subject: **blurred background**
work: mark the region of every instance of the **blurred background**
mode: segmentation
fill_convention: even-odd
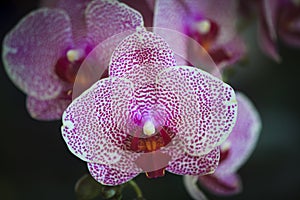
[[[263,128],[257,147],[248,162],[240,169],[239,173],[243,181],[243,192],[239,195],[228,197],[220,197],[208,195],[209,199],[215,200],[219,199],[246,200],[255,199],[259,200],[270,199],[276,200],[283,199],[295,200],[300,198],[300,112],[299,99],[300,49],[292,49],[280,44],[279,48],[282,61],[279,65],[263,55],[257,45],[256,32],[256,25],[254,25],[246,32],[249,55],[246,62],[235,67],[234,73],[229,77],[229,83],[237,90],[244,92],[254,103],[262,118]],[[60,130],[61,122],[41,122],[31,119],[25,108],[25,95],[16,88],[8,78],[1,62],[0,72],[1,98],[0,109],[1,137],[0,148],[1,155],[0,168],[0,199],[7,200],[32,200],[75,199],[74,186],[77,180],[87,172],[86,164],[70,153],[61,136]],[[182,177],[168,173],[162,178],[149,180],[142,174],[136,178],[146,198],[150,200],[175,199],[190,199],[183,186]],[[1,30],[0,34],[1,42],[5,34],[26,14],[37,7],[39,1],[33,0],[9,0],[1,2],[0,10]]]

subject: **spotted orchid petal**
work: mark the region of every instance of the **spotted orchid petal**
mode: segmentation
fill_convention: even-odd
[[[154,83],[157,75],[162,70],[175,65],[176,64],[173,53],[166,42],[162,38],[156,34],[144,30],[140,30],[135,33],[129,36],[121,42],[114,52],[112,56],[109,68],[109,76],[116,77],[125,78],[131,81],[133,81],[136,86],[140,86],[144,84],[150,83]]]
[[[167,168],[165,169],[171,172],[180,175],[204,175],[209,174],[214,172],[218,165],[220,156],[220,152],[219,148],[216,148],[207,154],[203,156],[190,156],[187,154],[184,155],[180,158],[176,160],[170,162]]]
[[[71,103],[64,113],[62,118],[63,122],[62,131],[63,137],[68,145],[69,149],[76,155],[83,160],[90,162],[105,164],[112,164],[118,162],[122,156],[122,141],[126,138],[126,133],[118,131],[125,125],[121,123],[127,123],[118,118],[121,116],[128,115],[127,109],[128,103],[132,95],[132,83],[124,80],[115,78],[111,79],[107,78],[97,82]]]
[[[90,2],[85,12],[86,18],[86,24],[88,32],[88,36],[92,39],[94,44],[96,45],[108,38],[116,34],[126,31],[130,30],[134,30],[138,27],[143,27],[143,19],[140,13],[126,5],[115,0],[97,0]]]
[[[12,80],[21,90],[29,95],[42,100],[54,98],[61,92],[64,83],[58,77],[54,72],[55,65],[60,56],[66,52],[66,46],[71,46],[72,42],[72,35],[70,19],[63,11],[52,9],[44,8],[36,11],[32,12],[20,21],[16,27],[7,34],[3,42],[3,52],[2,54],[5,68],[9,76]]]
[[[235,173],[245,162],[249,157],[253,151],[257,142],[260,133],[261,127],[261,121],[259,115],[256,110],[254,106],[251,102],[246,96],[241,93],[236,93],[237,100],[238,104],[238,113],[236,123],[230,135],[226,141],[221,145],[221,150],[222,148],[224,152],[228,150],[228,154],[226,158],[220,163],[215,173],[218,175]]]
[[[206,154],[219,145],[227,138],[235,123],[237,112],[237,104],[234,92],[231,87],[220,80],[201,70],[196,68],[184,66],[177,66],[166,69],[159,74],[156,82],[164,87],[165,90],[174,92],[180,99],[179,105],[180,115],[185,117],[178,120],[177,124],[173,128],[177,130],[177,135],[181,140],[184,145],[186,152],[190,155],[198,156]]]
[[[238,193],[241,192],[242,188],[240,177],[237,174],[233,173],[235,174],[221,175],[216,175],[218,176],[213,175],[199,176],[199,180],[200,184],[213,193],[217,195],[223,195],[221,196],[229,195],[233,195]]]
[[[123,183],[127,182],[138,175],[139,173],[126,172],[114,169],[109,166],[101,164],[93,163],[88,163],[88,168],[91,174],[95,179],[96,180],[102,184],[107,185],[111,185],[111,186],[123,184]]]
[[[27,109],[32,118],[39,120],[53,120],[61,118],[63,112],[71,102],[70,99],[64,98],[58,98],[47,100],[40,100],[35,98],[31,96],[27,96],[27,100],[26,103]]]

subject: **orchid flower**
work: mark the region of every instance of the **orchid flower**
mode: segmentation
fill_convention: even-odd
[[[204,0],[176,0],[172,1],[156,0],[154,11],[154,28],[158,27],[176,30],[192,38],[202,45],[209,54],[220,69],[232,64],[239,60],[245,54],[245,47],[240,37],[236,34],[237,8],[236,1],[232,0],[226,1],[220,1],[212,0],[208,1]],[[177,43],[182,48],[186,48],[186,53],[192,48],[186,43]],[[202,52],[194,52],[194,57]],[[165,38],[171,38],[168,34]]]
[[[142,16],[137,12],[124,4],[117,1],[97,0],[93,1],[83,0],[61,0],[54,1],[50,8],[41,8],[32,12],[23,18],[6,36],[3,42],[3,53],[2,55],[5,68],[9,76],[16,86],[27,95],[27,108],[31,116],[36,119],[43,120],[51,120],[60,119],[64,110],[71,103],[72,89],[77,71],[84,59],[95,46],[109,37],[118,33],[135,28],[143,25]],[[98,66],[105,69],[108,66]],[[112,48],[108,45],[107,49]]]
[[[241,182],[240,178],[236,172],[248,159],[253,151],[257,142],[261,129],[261,120],[255,108],[249,99],[241,93],[236,93],[236,96],[238,104],[238,111],[236,124],[226,141],[220,145],[221,151],[220,162],[217,168],[213,174],[202,176],[188,176],[184,177],[184,182],[187,190],[194,199],[201,200],[206,199],[203,193],[196,186],[197,181],[204,187],[214,194],[219,195],[232,195],[241,191]]]
[[[183,66],[176,66],[174,55],[166,42],[161,37],[154,33],[146,31],[141,26],[137,31],[124,39],[115,50],[111,58],[109,69],[109,77],[98,81],[73,101],[65,111],[63,115],[62,135],[71,152],[88,163],[88,168],[92,176],[99,182],[106,185],[118,185],[126,182],[143,172],[150,178],[164,176],[165,170],[180,175],[201,175],[213,173],[218,164],[220,156],[220,144],[227,138],[235,123],[237,110],[237,104],[234,91],[231,87],[217,78],[195,67]]]
[[[260,5],[261,11],[261,17],[259,27],[259,34],[260,44],[263,51],[272,58],[278,62],[280,61],[280,57],[277,51],[276,43],[279,38],[283,40],[286,44],[296,47],[300,47],[300,5],[299,1],[295,0],[262,0]]]

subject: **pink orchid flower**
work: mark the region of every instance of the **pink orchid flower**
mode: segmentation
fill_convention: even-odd
[[[272,58],[278,62],[280,61],[280,57],[278,53],[276,45],[278,38],[282,39],[288,45],[296,47],[300,47],[300,6],[299,1],[293,0],[262,0],[260,6],[261,15],[259,27],[259,34],[260,44],[263,51]]]
[[[236,96],[238,104],[238,111],[236,124],[226,141],[221,146],[221,151],[220,162],[217,168],[213,174],[197,177],[188,176],[184,177],[185,187],[193,198],[198,200],[202,200],[206,199],[203,193],[197,188],[196,184],[197,180],[204,187],[214,194],[222,196],[223,195],[234,195],[242,190],[240,178],[236,172],[248,159],[253,151],[257,142],[261,129],[261,121],[259,115],[250,100],[244,95],[240,93],[236,93]]]
[[[203,46],[220,69],[230,65],[241,59],[245,52],[245,46],[241,39],[237,34],[235,25],[237,20],[237,4],[235,0],[224,1],[210,0],[211,1],[203,0],[175,0],[173,1],[157,0],[155,2],[153,27],[158,27],[176,30],[194,39]],[[180,43],[177,45],[186,48],[187,53],[192,47],[185,43]],[[194,52],[195,57],[202,52]]]
[[[176,66],[174,55],[166,42],[158,35],[140,28],[134,33],[125,38],[118,46],[113,53],[109,67],[109,77],[98,81],[73,101],[65,111],[63,117],[62,135],[71,152],[88,163],[88,168],[92,176],[99,182],[106,185],[117,185],[128,181],[144,171],[149,178],[164,176],[165,170],[180,175],[201,175],[213,173],[218,164],[220,156],[220,145],[227,138],[235,123],[237,111],[237,104],[234,91],[231,87],[217,78],[195,67],[183,66]]]
[[[97,0],[93,1],[83,0],[60,0],[58,1],[53,1],[50,8],[41,8],[32,12],[23,18],[6,36],[3,42],[3,60],[5,68],[9,76],[16,86],[27,95],[27,108],[31,116],[36,119],[43,120],[51,120],[60,119],[64,110],[71,103],[72,89],[77,71],[82,62],[89,53],[98,43],[103,41],[109,37],[118,33],[135,28],[143,25],[142,16],[137,12],[124,4],[117,1],[113,1]],[[108,66],[98,66],[105,69]]]

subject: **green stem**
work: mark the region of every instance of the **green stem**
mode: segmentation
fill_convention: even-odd
[[[127,183],[134,189],[134,190],[137,196],[137,198],[142,198],[143,196],[142,192],[140,188],[136,183],[135,181],[131,180]]]

